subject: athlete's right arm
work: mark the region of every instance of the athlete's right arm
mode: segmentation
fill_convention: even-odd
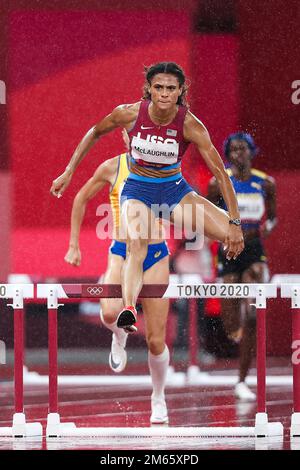
[[[64,258],[66,262],[75,266],[79,266],[81,262],[81,256],[79,244],[80,231],[86,208],[87,203],[101,191],[106,184],[113,182],[116,174],[118,162],[118,157],[106,161],[99,166],[92,177],[87,182],[79,191],[76,195],[73,202],[71,218],[71,226],[69,248]]]
[[[92,147],[98,141],[100,137],[119,127],[128,127],[136,118],[136,105],[122,105],[117,107],[108,115],[89,130],[83,138],[75,150],[63,174],[54,180],[53,181],[50,191],[53,195],[60,198],[70,183],[74,172],[79,164]]]

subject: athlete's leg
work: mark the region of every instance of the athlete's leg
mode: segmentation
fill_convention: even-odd
[[[211,239],[223,242],[227,234],[229,225],[228,226],[229,218],[227,213],[216,206],[206,199],[191,191],[190,193],[186,194],[180,202],[174,209],[172,215],[172,220],[176,226],[183,223],[185,227],[191,227],[194,233],[197,231],[202,230],[205,236],[209,237]],[[203,219],[204,228],[201,223]]]
[[[115,254],[109,253],[108,260],[108,265],[102,282],[105,284],[121,284],[121,273],[123,268],[124,262],[123,257]],[[111,325],[115,323],[118,315],[123,306],[123,302],[122,299],[101,299],[100,302],[102,312],[101,316],[106,326]],[[116,326],[116,332],[118,329]]]
[[[222,318],[227,336],[234,341],[239,344],[239,378],[238,382],[235,386],[235,396],[240,399],[245,400],[255,400],[255,395],[248,387],[244,381],[246,376],[240,371],[248,371],[249,365],[250,367],[249,356],[251,362],[251,356],[244,353],[247,351],[252,339],[248,332],[249,323],[246,322],[241,319],[242,314],[241,309],[244,305],[240,299],[221,299],[222,311]],[[236,283],[241,282],[241,277],[239,273],[231,273],[223,276],[223,282],[228,283]]]
[[[252,358],[255,352],[256,342],[256,309],[250,304],[254,303],[254,299],[245,299],[245,317],[243,335],[240,345],[240,365],[239,378],[241,382],[245,381],[247,375],[251,364]],[[242,282],[247,283],[259,283],[263,282],[264,278],[265,263],[257,262],[251,265],[242,275]]]
[[[118,373],[124,370],[127,362],[127,354],[125,348],[128,334],[124,330],[117,327],[117,318],[120,311],[123,307],[123,303],[122,299],[101,299],[100,304],[100,316],[104,325],[112,331],[112,339],[111,352],[109,358],[109,364],[112,370]],[[121,271],[123,267],[124,261],[123,257],[115,254],[109,253],[107,270],[102,281],[105,284],[121,284]]]
[[[148,299],[142,299],[142,303],[145,321],[146,339],[149,351],[154,355],[159,355],[163,352],[165,347],[166,327],[169,307],[169,303],[168,299],[156,298],[150,298]],[[144,273],[144,284],[169,284],[169,257],[167,256],[154,265]]]
[[[225,331],[228,337],[232,340],[237,343],[241,340],[242,336],[241,316],[240,309],[240,299],[229,299],[221,299],[221,315]],[[240,280],[240,276],[237,272],[223,275],[223,283],[238,283]]]
[[[165,341],[166,335],[166,326],[169,307],[169,303],[168,299],[160,299],[143,299],[142,303],[145,322],[146,340],[148,347],[148,362],[153,388],[151,399],[151,407],[152,411],[151,418],[151,423],[164,423],[168,422],[168,416],[164,392],[169,362],[169,351]],[[144,284],[168,284],[169,280],[169,258],[167,256],[154,265],[144,273]]]
[[[118,318],[118,327],[125,328],[134,324],[136,320],[135,313],[135,307],[138,296],[143,284],[143,263],[147,254],[149,240],[151,233],[151,229],[155,224],[155,218],[154,214],[145,204],[140,201],[131,199],[124,202],[122,208],[122,226],[126,233],[127,239],[127,254],[122,273],[122,292],[124,304],[124,309],[120,314]]]

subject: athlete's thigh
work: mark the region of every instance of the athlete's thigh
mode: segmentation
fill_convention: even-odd
[[[195,193],[195,197],[197,201],[197,204],[203,204],[204,212],[205,235],[210,238],[216,240],[223,242],[228,232],[229,224],[229,217],[227,213],[206,199],[199,195]]]
[[[221,302],[221,311],[223,322],[224,322],[226,331],[230,333],[238,328],[239,324],[240,314],[240,299],[229,298],[223,299],[222,297]],[[227,273],[222,278],[224,284],[239,283],[241,278],[239,273]]]
[[[251,283],[263,283],[264,281],[265,275],[266,263],[262,262],[254,262],[243,272],[242,277],[242,282],[250,284]],[[246,307],[247,316],[250,321],[251,322],[256,315],[256,311],[253,305],[256,300],[249,298],[244,299],[244,303]]]
[[[147,335],[158,337],[164,337],[169,308],[169,299],[157,298],[152,298],[150,299],[142,299],[142,304],[145,322],[145,326]],[[144,284],[169,284],[169,257],[167,256],[154,265],[144,273]]]
[[[265,273],[267,268],[266,263],[262,262],[256,262],[252,264],[243,272],[242,277],[242,282],[247,283],[263,283],[265,278]]]
[[[176,228],[183,231],[185,238],[193,238],[196,232],[204,235],[204,213],[203,208],[199,205],[197,206],[194,192],[190,192],[183,197],[181,201],[177,204],[172,212],[171,216],[171,220]]]
[[[147,240],[151,238],[151,233],[155,228],[155,217],[154,213],[147,205],[142,202],[134,199],[130,199],[125,201],[122,205],[121,215],[122,221],[122,228],[123,228],[125,237],[130,240],[139,239],[147,239]]]
[[[228,284],[234,283],[238,283],[241,281],[241,277],[239,273],[234,272],[232,273],[224,274],[222,277],[222,279],[223,283]]]
[[[108,264],[107,269],[103,278],[103,284],[121,284],[121,272],[123,267],[124,261],[123,257],[115,254],[109,253],[108,260]],[[123,307],[123,303],[122,299],[102,299],[100,300],[102,310],[104,313],[108,311],[111,312],[115,311],[118,314]]]
[[[228,224],[229,218],[227,213],[223,210],[219,208],[206,199],[199,195],[195,191],[187,194],[175,208],[173,212],[174,225],[179,222],[183,220],[183,216],[180,215],[184,213],[184,224],[189,227],[192,227],[194,232],[201,230],[203,234],[211,239],[223,242],[225,239],[228,229]]]

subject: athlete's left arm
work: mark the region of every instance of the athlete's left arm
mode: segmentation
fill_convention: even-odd
[[[71,225],[69,247],[64,259],[66,262],[75,266],[79,266],[81,262],[81,256],[79,244],[79,239],[81,227],[85,214],[87,203],[99,193],[107,183],[112,184],[115,178],[119,161],[119,157],[115,157],[105,161],[99,165],[94,174],[81,188],[76,195],[73,202],[71,218]]]
[[[226,171],[222,160],[218,152],[211,141],[208,131],[200,120],[195,117],[192,113],[188,112],[184,124],[184,136],[185,140],[194,143],[211,171],[215,177],[219,187],[228,209],[230,219],[239,219],[240,217],[236,195],[229,176]],[[225,243],[228,247],[227,257],[230,258],[235,257],[244,249],[244,242],[241,227],[233,224],[229,224],[227,235]]]
[[[265,179],[264,184],[265,201],[266,207],[266,218],[265,222],[261,225],[261,233],[264,238],[268,237],[273,230],[277,224],[276,192],[276,184],[274,178],[269,176]]]

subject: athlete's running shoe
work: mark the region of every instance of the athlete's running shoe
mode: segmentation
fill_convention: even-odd
[[[127,333],[132,333],[137,331],[137,328],[133,325],[136,323],[137,319],[137,313],[135,307],[131,306],[128,306],[123,309],[120,313],[117,319],[117,325],[119,328],[123,328]]]
[[[128,335],[124,330],[119,330],[118,335],[114,333],[112,335],[111,351],[109,357],[109,364],[112,370],[116,373],[122,372],[125,368],[127,361],[127,353],[125,349]]]
[[[255,401],[256,397],[256,395],[249,389],[248,385],[244,382],[240,382],[235,385],[235,397],[241,400],[248,401]]]
[[[169,420],[168,419],[168,413],[166,403],[164,398],[153,398],[152,396],[151,401],[151,409],[152,413],[150,419],[151,424],[167,424]]]

